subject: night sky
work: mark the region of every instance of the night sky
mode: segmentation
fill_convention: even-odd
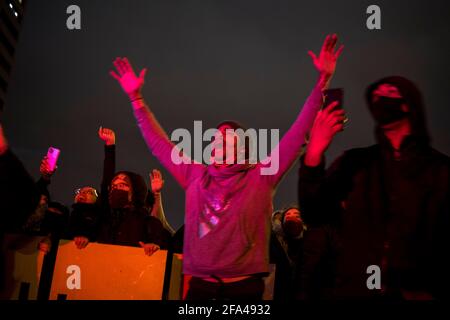
[[[103,143],[97,136],[98,126],[115,129],[117,137],[117,170],[123,169],[137,172],[146,177],[152,168],[162,169],[166,183],[163,195],[166,216],[175,228],[181,226],[184,216],[184,192],[150,154],[139,131],[126,96],[114,79],[109,76],[115,56],[127,56],[136,69],[149,68],[143,93],[158,119],[169,134],[177,128],[193,129],[193,120],[202,120],[205,128],[213,127],[223,119],[235,119],[252,128],[280,129],[282,135],[294,120],[315,82],[317,74],[306,51],[318,52],[327,33],[337,33],[345,46],[332,86],[345,88],[345,108],[350,119],[346,131],[338,136],[327,153],[328,162],[347,149],[374,144],[373,124],[364,101],[364,91],[368,84],[387,75],[403,75],[417,83],[425,97],[429,127],[435,148],[448,155],[450,151],[449,119],[450,25],[448,1],[275,1],[181,1],[117,0],[61,1],[29,0],[2,120],[12,148],[35,178],[39,178],[39,163],[50,145],[62,149],[58,172],[54,175],[50,190],[52,199],[70,206],[75,188],[87,185],[99,187],[102,173]],[[297,170],[295,166],[280,186],[273,205],[277,208],[296,202]],[[369,31],[366,27],[366,8],[372,4],[380,5],[382,12],[382,30]],[[66,8],[72,4],[79,5],[82,15],[82,30],[70,32],[66,27]]]

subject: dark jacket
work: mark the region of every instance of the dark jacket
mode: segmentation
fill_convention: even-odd
[[[273,294],[274,300],[285,301],[294,299],[294,275],[295,265],[291,264],[291,262],[285,249],[278,238],[272,230],[271,234],[269,246],[269,255],[270,263],[276,265],[274,288],[274,292]],[[298,249],[299,253],[301,250],[299,247]]]
[[[33,213],[39,203],[40,195],[35,183],[18,158],[9,150],[0,157],[0,210],[2,223],[0,225],[0,232],[18,230],[22,227],[29,215]]]
[[[101,207],[97,204],[76,203],[72,205],[72,211],[70,217],[69,230],[70,238],[71,240],[75,237],[81,236],[85,237],[89,239],[94,239],[96,234],[96,230],[97,230],[101,212]]]
[[[331,225],[324,224],[322,225],[310,225],[304,235],[301,256],[298,262],[296,276],[294,280],[294,286],[296,299],[305,300],[321,300],[333,298],[333,292],[335,284],[336,274],[336,255],[339,249],[340,239],[336,233],[336,228]]]
[[[148,189],[144,180],[141,176],[135,173],[127,171],[122,171],[114,174],[115,168],[115,146],[106,146],[105,151],[104,170],[100,198],[101,213],[99,219],[94,239],[101,243],[140,247],[139,242],[158,244],[163,249],[167,249],[169,244],[169,238],[164,230],[162,223],[156,218],[149,216],[148,210],[145,208]],[[109,186],[114,177],[119,174],[125,174],[130,179],[132,192],[132,204],[131,208],[114,210],[110,208],[108,199],[109,191]]]
[[[149,216],[147,211],[144,209],[134,209],[132,210],[115,210],[104,216],[101,221],[98,235],[96,239],[98,243],[114,244],[119,245],[139,247],[139,242],[158,244],[163,249],[167,249],[169,240],[167,237],[161,222],[157,218]]]
[[[448,157],[431,148],[425,123],[423,106],[420,94],[413,84],[404,78],[391,77],[383,79],[369,87],[367,95],[369,104],[372,91],[381,83],[389,83],[397,86],[411,109],[409,119],[412,126],[412,134],[403,141],[400,151],[400,158],[394,158],[391,145],[379,128],[376,129],[378,144],[370,147],[349,150],[336,160],[326,172],[324,163],[314,169],[301,164],[299,182],[299,201],[307,223],[317,225],[329,223],[337,228],[340,242],[340,250],[336,259],[336,278],[335,295],[339,297],[371,296],[379,294],[380,290],[368,290],[366,283],[369,276],[366,271],[370,265],[380,266],[384,293],[399,297],[404,292],[426,292],[437,298],[447,294],[449,282],[447,274],[449,265],[447,261],[446,235],[450,226],[450,179],[450,162]]]
[[[115,167],[115,145],[104,147],[104,156],[103,171],[100,195],[96,203],[92,204],[76,203],[72,205],[72,211],[70,215],[70,224],[69,222],[70,237],[73,238],[79,236],[87,237],[90,241],[94,241],[97,239],[102,218],[105,212],[109,211],[108,198],[109,185],[114,175]]]
[[[46,235],[50,235],[57,239],[68,238],[69,209],[60,203],[56,202],[49,202],[48,207],[46,211],[45,216],[40,227],[40,233]]]

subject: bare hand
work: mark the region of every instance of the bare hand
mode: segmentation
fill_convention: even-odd
[[[141,90],[144,84],[144,80],[147,70],[145,67],[140,73],[138,78],[135,72],[132,67],[127,58],[118,58],[114,61],[114,65],[116,69],[117,73],[111,70],[110,75],[118,81],[122,88],[124,92],[128,95],[131,100],[135,99],[141,96]]]
[[[336,64],[339,57],[343,50],[344,46],[342,44],[335,53],[336,44],[338,39],[336,34],[326,36],[320,53],[318,57],[316,54],[309,50],[308,53],[311,57],[314,65],[323,80],[327,82],[330,80],[334,73],[336,68]]]
[[[149,256],[153,255],[156,251],[160,250],[160,247],[157,245],[152,243],[146,244],[142,243],[144,242],[139,242],[139,244],[144,250],[145,254]]]
[[[42,160],[40,166],[40,173],[43,178],[47,180],[50,180],[51,176],[53,175],[57,168],[56,166],[54,170],[51,170],[51,167],[48,161],[48,157],[46,155]]]
[[[164,181],[161,172],[158,170],[154,169],[150,174],[150,179],[151,189],[154,194],[156,193],[160,193],[163,188],[164,184]]]
[[[89,239],[85,237],[81,236],[78,236],[74,238],[74,242],[77,248],[80,249],[84,249],[88,244],[89,243]]]
[[[323,110],[320,110],[317,115],[311,130],[311,135],[309,145],[308,143],[305,159],[305,164],[309,166],[316,166],[320,163],[323,154],[329,146],[332,140],[337,133],[343,130],[346,118],[344,109],[336,109],[339,102],[335,101]]]
[[[113,130],[106,128],[100,127],[98,133],[99,137],[104,141],[107,146],[114,145],[115,143],[115,133]]]

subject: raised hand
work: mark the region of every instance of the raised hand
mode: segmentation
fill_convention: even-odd
[[[132,101],[141,97],[141,90],[144,84],[144,80],[147,70],[145,67],[140,73],[138,78],[135,72],[132,67],[127,58],[116,58],[114,62],[113,61],[116,71],[110,71],[110,75],[118,81],[121,86],[123,90],[128,96]]]
[[[164,181],[161,172],[158,170],[154,169],[150,174],[150,179],[151,189],[154,194],[160,193],[164,185]]]
[[[156,251],[160,250],[160,247],[158,245],[151,243],[146,244],[142,242],[139,242],[139,244],[144,250],[145,254],[149,256],[153,255]]]
[[[318,56],[312,51],[308,51],[308,53],[311,57],[314,65],[321,77],[325,81],[329,81],[335,72],[336,66],[337,61],[343,50],[344,46],[342,44],[335,53],[336,46],[338,39],[336,34],[331,35],[327,35],[323,44],[320,52]]]
[[[57,168],[56,166],[54,170],[51,170],[51,167],[48,161],[48,157],[46,155],[42,160],[40,166],[40,173],[43,178],[47,180],[50,180],[51,176],[53,175]]]
[[[324,153],[329,146],[332,140],[337,133],[343,130],[345,121],[346,121],[345,112],[343,109],[336,109],[339,102],[335,101],[328,106],[324,110],[320,110],[317,115],[311,130],[311,135],[309,144],[308,144],[304,162],[308,166],[314,167],[320,164]]]
[[[103,140],[107,146],[114,145],[115,143],[115,133],[113,130],[106,128],[100,127],[98,133],[99,136],[101,140]]]

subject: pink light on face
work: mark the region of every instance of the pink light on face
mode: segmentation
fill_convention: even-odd
[[[378,101],[379,97],[384,96],[382,97],[397,98],[402,98],[402,96],[400,92],[397,87],[394,86],[389,84],[380,84],[374,91],[372,95],[372,102],[374,102]]]
[[[130,191],[130,184],[129,180],[127,176],[123,174],[120,174],[114,178],[111,184],[111,189],[115,189],[127,191]]]
[[[238,135],[234,131],[234,129],[227,125],[225,125],[218,128],[218,131],[214,139],[212,151],[212,163],[220,165],[227,164],[234,164],[236,159],[236,152],[238,139]]]
[[[302,221],[299,210],[294,208],[289,210],[285,213],[284,220],[287,221]]]
[[[74,202],[76,203],[80,203],[93,204],[97,201],[98,195],[95,189],[91,187],[82,187],[84,188],[77,189],[75,192],[75,197]]]

